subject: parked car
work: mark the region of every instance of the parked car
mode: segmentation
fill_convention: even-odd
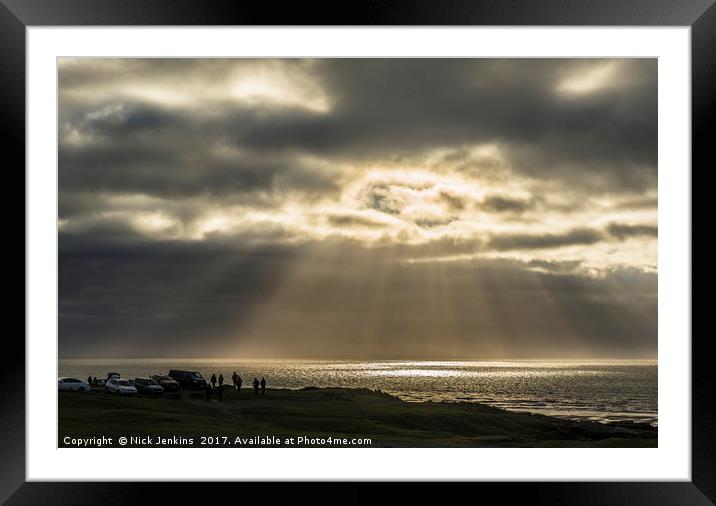
[[[180,392],[180,384],[176,381],[170,377],[165,375],[153,375],[152,378],[156,383],[162,387],[165,392]]]
[[[93,384],[96,386],[103,387],[106,385],[107,380],[102,378],[98,378],[96,380]]]
[[[130,380],[119,378],[112,378],[108,380],[105,386],[105,392],[118,394],[123,395],[129,395],[136,394],[137,390]]]
[[[109,372],[107,376],[107,381],[108,381],[113,378],[120,378],[121,376],[119,373],[115,372]]]
[[[170,370],[168,376],[178,382],[183,389],[196,390],[206,388],[207,383],[199,372],[195,371],[190,371]]]
[[[58,380],[58,391],[71,391],[90,392],[90,385],[86,382],[78,379],[66,377],[59,377]]]
[[[138,377],[134,379],[133,383],[138,393],[150,395],[157,395],[163,393],[163,388],[152,379],[149,378]]]

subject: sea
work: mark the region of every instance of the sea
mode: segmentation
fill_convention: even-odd
[[[530,412],[571,419],[603,422],[631,421],[658,425],[657,408],[657,362],[653,360],[500,360],[478,361],[343,361],[287,360],[175,359],[68,359],[59,360],[58,375],[85,379],[89,376],[106,378],[108,372],[115,371],[128,378],[165,373],[170,369],[197,370],[207,379],[213,374],[222,374],[228,383],[233,372],[241,374],[246,389],[255,377],[265,377],[269,388],[339,387],[381,390],[411,402],[478,402],[512,411]]]

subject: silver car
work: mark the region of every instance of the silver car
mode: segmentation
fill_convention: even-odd
[[[132,395],[137,393],[137,390],[131,381],[126,379],[118,378],[112,378],[108,380],[105,386],[105,392],[118,394],[123,395]]]
[[[58,380],[58,391],[71,391],[90,392],[90,385],[86,382],[75,378],[63,377],[59,377]]]

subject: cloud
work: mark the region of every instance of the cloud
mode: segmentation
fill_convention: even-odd
[[[384,251],[343,242],[326,243],[320,246],[246,247],[213,239],[200,242],[156,242],[98,239],[62,234],[60,238],[60,331],[62,356],[96,356],[100,352],[135,357],[138,349],[153,356],[207,356],[246,355],[349,358],[396,358],[409,351],[411,357],[559,356],[567,350],[616,356],[646,353],[656,339],[656,275],[618,269],[596,278],[575,273],[569,265],[526,265],[510,260],[470,260],[440,264],[400,264]]]
[[[582,260],[562,261],[553,261],[537,259],[531,259],[526,263],[529,267],[539,271],[547,272],[566,273],[574,273],[582,263]]]
[[[385,222],[373,216],[362,214],[332,214],[327,216],[327,221],[331,224],[339,227],[346,226],[375,227],[385,227],[389,225]]]
[[[440,198],[444,201],[451,210],[456,211],[460,211],[464,209],[468,204],[467,199],[459,195],[448,189],[441,189],[438,194]]]
[[[239,194],[279,191],[301,191],[308,195],[314,192],[332,192],[335,188],[335,180],[320,167],[314,167],[292,155],[264,157],[238,152],[223,152],[221,143],[215,139],[196,138],[188,133],[167,139],[150,135],[124,143],[116,138],[81,147],[65,146],[59,149],[59,182],[61,191],[85,192],[90,191],[137,193],[176,198],[205,194],[210,197],[224,197]]]
[[[426,148],[497,142],[506,148],[514,170],[533,176],[569,179],[572,184],[594,184],[594,171],[599,171],[601,184],[615,191],[626,183],[630,186],[653,184],[656,172],[656,65],[654,60],[633,60],[620,64],[618,84],[595,94],[566,99],[554,91],[564,76],[586,71],[609,62],[604,60],[447,60],[382,60],[323,61],[319,67],[337,100],[332,116],[310,120],[304,129],[295,124],[278,133],[288,143],[299,146],[309,136],[317,142],[311,149],[360,151],[359,157],[376,150],[382,156]],[[258,128],[252,140],[261,140]]]
[[[450,147],[458,151],[466,145],[496,142],[503,147],[514,171],[534,177],[568,180],[570,184],[596,185],[616,192],[621,188],[644,188],[656,184],[656,60],[634,60],[620,64],[618,83],[598,93],[566,99],[554,91],[562,78],[612,61],[598,60],[393,60],[326,60],[311,61],[272,60],[264,64],[277,76],[295,75],[301,84],[308,72],[334,105],[324,114],[293,108],[278,109],[260,101],[227,103],[229,90],[219,90],[209,99],[200,95],[190,109],[130,97],[110,91],[131,80],[139,88],[149,87],[157,78],[166,92],[183,85],[183,81],[198,81],[205,85],[228,79],[230,75],[251,72],[252,63],[241,60],[197,60],[91,63],[84,69],[81,60],[59,70],[62,96],[76,92],[77,96],[60,110],[62,127],[113,139],[111,144],[95,148],[106,150],[110,159],[125,151],[121,135],[135,138],[146,133],[149,147],[163,140],[175,146],[179,135],[186,151],[201,161],[218,137],[241,149],[280,154],[300,152],[331,158],[373,160]],[[92,109],[88,113],[80,97],[92,95],[92,91],[104,100],[86,102]],[[172,169],[154,166],[152,170],[170,175]],[[103,119],[102,111],[113,113]]]
[[[557,248],[566,246],[581,245],[590,245],[601,241],[604,237],[602,233],[596,230],[587,228],[576,228],[560,234],[524,234],[504,235],[493,237],[489,242],[489,247],[493,249],[500,250],[539,249],[548,248]]]
[[[189,350],[200,354],[204,343],[213,354],[218,343],[232,336],[222,335],[222,331],[229,328],[236,332],[254,309],[270,296],[282,274],[301,251],[297,248],[251,247],[247,237],[247,247],[240,248],[215,240],[201,242],[171,241],[147,241],[118,236],[92,237],[61,234],[59,241],[59,315],[59,325],[63,353],[96,355],[106,349],[119,348],[136,355],[136,350],[163,355],[168,345],[174,350]]]
[[[131,353],[140,346],[149,353],[259,353],[262,343],[276,355],[363,354],[388,357],[410,348],[427,357],[462,352],[480,354],[614,351],[619,354],[655,349],[657,201],[657,65],[654,59],[63,59],[59,60],[59,194],[60,346],[62,355]]]
[[[532,200],[507,197],[494,195],[495,196],[490,196],[483,200],[482,205],[483,208],[494,212],[509,212],[522,213],[534,207],[534,203]]]
[[[609,234],[621,240],[623,240],[634,237],[647,237],[654,238],[658,237],[658,227],[651,225],[635,225],[619,223],[611,223],[607,228]]]

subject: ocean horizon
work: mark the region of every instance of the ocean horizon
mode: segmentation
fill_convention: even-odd
[[[600,422],[631,421],[658,425],[657,402],[658,367],[656,359],[560,359],[466,360],[354,360],[167,358],[60,358],[58,364],[58,376],[107,378],[107,372],[118,372],[126,378],[166,374],[169,369],[197,370],[207,379],[213,374],[222,374],[228,384],[234,371],[242,375],[245,389],[254,377],[265,377],[269,388],[340,387],[380,390],[410,402],[478,402],[512,411],[528,412],[578,420],[591,420]]]

